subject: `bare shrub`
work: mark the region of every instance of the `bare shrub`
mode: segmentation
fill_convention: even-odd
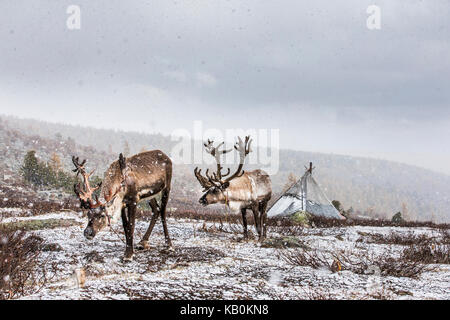
[[[343,251],[333,255],[341,264],[343,270],[348,270],[358,274],[368,274],[368,273],[372,266],[379,270],[381,276],[386,276],[403,277],[416,278],[422,274],[422,272],[432,270],[426,266],[426,265],[416,261],[410,261],[401,256],[397,257],[386,254],[376,255],[370,255],[365,252],[354,253],[354,252]]]
[[[20,186],[20,189],[9,186],[1,185],[0,191],[3,195],[0,199],[0,208],[19,208],[24,210],[18,216],[31,216],[44,214],[49,212],[53,212],[67,210],[79,211],[79,205],[74,197],[65,197],[59,201],[55,200],[51,200],[41,199],[39,194],[29,189],[24,186]]]
[[[225,218],[225,222],[221,219],[220,218],[218,223],[215,221],[209,225],[204,221],[201,227],[198,228],[198,231],[201,231],[209,233],[218,233],[220,232],[234,234],[242,234],[243,232],[243,225],[241,220],[240,223],[233,222]],[[250,230],[249,233],[251,233]]]
[[[302,236],[305,234],[304,229],[305,231],[305,226],[294,223],[288,219],[282,219],[276,220],[269,218],[267,223],[270,227],[272,231],[277,233],[283,236]]]
[[[412,232],[404,233],[403,234],[399,233],[392,232],[386,235],[384,234],[368,234],[367,237],[362,240],[367,243],[379,244],[400,245],[404,246],[411,245],[420,245],[424,243],[429,243],[435,239],[430,237],[424,234],[417,235]]]
[[[372,264],[380,267],[381,275],[386,276],[403,277],[416,278],[420,276],[424,271],[431,271],[426,265],[416,262],[406,260],[401,258],[397,259],[390,257],[379,256],[376,261],[372,260]]]
[[[43,239],[34,235],[26,236],[25,231],[16,231],[0,226],[0,299],[11,299],[38,292],[55,274],[56,270],[56,263],[49,263],[40,261],[43,243]]]
[[[296,237],[292,236],[284,236],[282,237],[275,237],[267,239],[261,244],[261,247],[266,248],[277,248],[281,249],[286,248],[293,248],[298,247],[309,248],[303,241]]]
[[[286,297],[283,295],[278,293],[277,291],[270,287],[266,285],[264,281],[261,281],[254,287],[255,291],[254,295],[255,294],[258,296],[264,296],[268,297],[272,300],[285,300]],[[251,300],[252,298],[250,297],[245,299],[247,300]]]
[[[357,226],[362,226],[385,227],[389,226],[404,227],[422,227],[435,228],[447,230],[450,229],[450,224],[437,224],[433,222],[429,221],[414,221],[392,222],[391,220],[373,219],[357,219],[355,218],[343,220],[337,219],[332,219],[324,217],[316,216],[311,216],[309,221],[311,226],[315,227],[324,228],[336,227]]]
[[[412,245],[405,249],[402,253],[402,258],[406,260],[414,262],[418,262],[426,264],[450,264],[450,245],[446,243],[442,244],[432,243],[427,243],[419,245]]]
[[[329,263],[326,256],[322,253],[315,249],[309,250],[302,248],[292,249],[282,250],[278,251],[278,256],[284,261],[291,265],[296,266],[308,266],[317,269],[323,267],[327,268],[331,270],[332,263]]]
[[[318,228],[344,227],[351,226],[367,226],[384,227],[388,226],[415,227],[424,227],[435,228],[443,230],[450,230],[450,224],[438,224],[431,222],[427,222],[413,221],[415,222],[406,221],[402,223],[395,223],[390,220],[372,219],[348,219],[344,220],[327,218],[318,216],[311,216],[309,220],[311,226]],[[224,209],[208,208],[199,207],[195,204],[186,204],[173,199],[172,203],[176,205],[178,210],[170,212],[168,216],[178,219],[185,219],[202,220],[210,222],[223,220],[225,215],[227,215],[230,222],[239,223],[242,219],[240,214],[227,214]],[[280,230],[287,233],[291,231],[300,236],[303,228],[296,223],[292,219],[286,218],[267,218],[267,226],[274,227],[274,230]],[[247,215],[248,225],[254,224],[252,215]]]
[[[441,235],[440,243],[445,244],[450,244],[450,231],[448,229],[442,228],[439,231]]]
[[[384,254],[380,255],[370,255],[365,252],[344,251],[327,253],[319,251],[315,249],[309,251],[302,248],[289,250],[280,250],[278,254],[280,258],[289,264],[295,266],[308,266],[316,269],[321,268],[325,268],[333,272],[348,270],[356,274],[368,274],[372,267],[378,268],[381,276],[405,277],[415,278],[421,275],[422,272],[432,270],[421,262],[409,260],[402,256],[395,257]]]

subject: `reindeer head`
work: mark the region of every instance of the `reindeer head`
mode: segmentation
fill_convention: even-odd
[[[73,156],[72,161],[75,166],[74,172],[78,175],[81,174],[83,179],[83,188],[80,183],[74,185],[74,191],[80,201],[80,207],[85,211],[87,211],[88,220],[88,224],[84,232],[85,237],[88,239],[93,239],[98,232],[109,224],[112,213],[121,207],[122,203],[122,199],[118,195],[124,188],[124,184],[123,182],[115,195],[112,195],[108,202],[102,203],[94,193],[101,186],[101,182],[94,188],[90,187],[89,179],[94,171],[88,174],[85,169],[86,159],[80,163],[78,157]],[[123,171],[125,167],[125,159],[122,154],[119,155],[119,162],[120,170]]]
[[[93,194],[96,190],[100,188],[101,184],[100,182],[96,187],[92,188],[90,185],[89,180],[94,171],[87,173],[85,167],[86,160],[84,160],[80,163],[78,157],[73,156],[72,161],[75,167],[73,171],[77,173],[77,176],[81,174],[83,181],[83,188],[80,183],[74,185],[74,191],[78,198],[80,202],[80,207],[83,211],[87,211],[88,220],[88,224],[84,232],[85,238],[92,239],[95,235],[103,226],[102,220],[107,220],[101,218],[104,208],[103,204],[99,201],[97,196]]]
[[[201,169],[195,168],[194,173],[201,186],[203,187],[204,194],[199,200],[200,203],[205,206],[210,204],[219,203],[225,203],[228,201],[225,197],[225,191],[230,185],[230,181],[243,175],[244,171],[242,170],[245,158],[251,151],[250,146],[252,141],[249,136],[245,136],[245,143],[239,136],[237,141],[233,148],[240,154],[240,163],[235,173],[230,176],[230,167],[225,174],[221,173],[223,168],[220,162],[220,156],[229,152],[233,149],[225,150],[218,150],[225,143],[223,142],[215,147],[213,146],[214,142],[208,139],[208,142],[204,144],[206,151],[215,158],[217,165],[217,170],[211,176],[209,173],[209,168],[206,172],[204,177],[201,173]],[[229,178],[223,179],[228,176]]]

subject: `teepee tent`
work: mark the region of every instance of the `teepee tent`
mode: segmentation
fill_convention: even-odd
[[[280,197],[272,206],[267,213],[268,217],[285,217],[290,216],[298,212],[306,212],[313,215],[329,218],[341,219],[345,219],[331,203],[312,176],[312,163],[310,163],[310,167],[306,170],[305,174]]]

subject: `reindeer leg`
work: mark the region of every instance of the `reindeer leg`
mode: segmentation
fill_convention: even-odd
[[[165,189],[162,194],[161,203],[161,208],[160,212],[161,216],[161,220],[163,227],[164,234],[165,236],[166,244],[169,250],[173,250],[173,249],[166,222],[166,207],[168,202],[169,196],[169,190]]]
[[[125,235],[126,243],[126,249],[124,257],[124,261],[125,261],[125,257],[127,254],[128,248],[129,230],[129,222],[127,214],[128,212],[128,207],[124,207],[123,209],[122,207],[121,214],[122,222]]]
[[[125,207],[121,209],[121,214],[122,222],[125,234],[127,233],[128,223],[127,212],[127,208]]]
[[[134,253],[133,248],[133,235],[134,233],[135,221],[136,205],[130,203],[127,207],[128,218],[126,232],[126,247],[125,254],[123,260],[125,262],[132,261]]]
[[[155,225],[157,219],[160,213],[159,210],[157,203],[155,199],[150,199],[149,204],[151,207],[153,213],[150,224],[146,232],[138,245],[138,249],[143,250],[143,249],[147,249],[149,248],[148,241],[149,238]]]
[[[242,208],[241,211],[243,223],[244,233],[244,240],[248,240],[248,234],[247,223],[246,212],[246,208]]]
[[[260,217],[260,224],[262,228],[262,240],[266,239],[267,227],[267,214],[266,210],[267,206],[267,201],[263,201],[259,203]]]
[[[257,231],[259,240],[261,240],[262,234],[261,230],[260,215],[258,208],[258,205],[254,205],[252,208],[253,213],[254,215],[255,227]]]

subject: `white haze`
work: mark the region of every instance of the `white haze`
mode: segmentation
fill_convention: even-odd
[[[175,1],[43,1],[3,0],[0,4],[0,36],[0,113],[57,122],[167,134],[178,128],[192,129],[193,120],[204,120],[204,128],[280,128],[281,147],[286,148],[374,157],[399,161],[450,174],[450,59],[450,24],[448,17],[450,6],[449,1],[376,1],[382,10],[382,30],[371,31],[366,28],[366,9],[373,1]],[[82,14],[82,30],[71,31],[66,28],[66,7],[72,4],[80,5]]]

